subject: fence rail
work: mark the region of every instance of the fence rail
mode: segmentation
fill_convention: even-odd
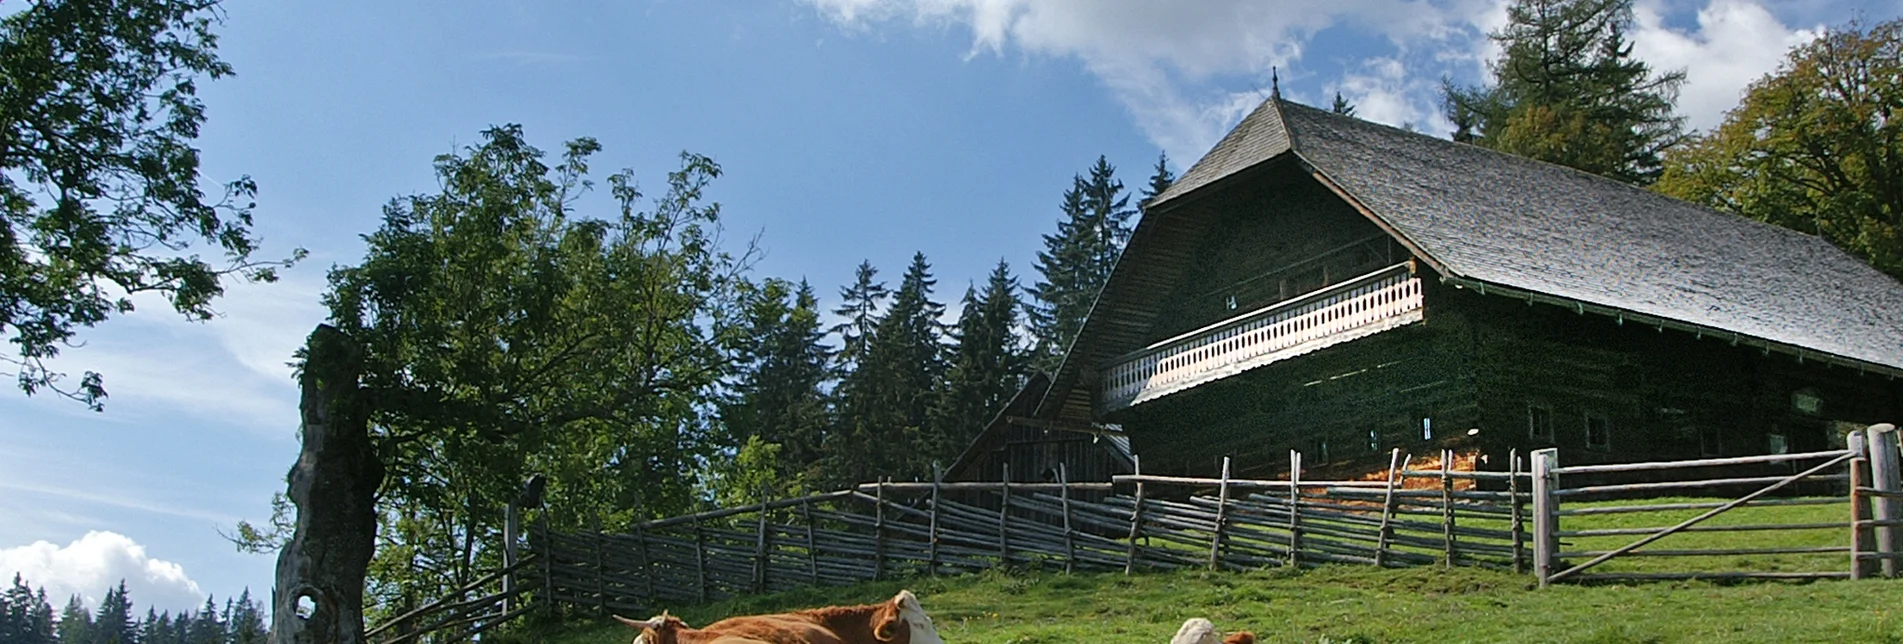
[[[970,572],[1005,566],[1051,567],[1068,571],[1231,570],[1338,563],[1389,567],[1462,565],[1533,573],[1540,584],[1605,580],[1714,579],[1819,579],[1897,576],[1903,563],[1903,457],[1894,427],[1881,425],[1850,434],[1846,450],[1691,461],[1560,467],[1556,450],[1510,455],[1505,472],[1458,472],[1452,451],[1421,460],[1394,450],[1387,471],[1364,481],[1303,480],[1300,452],[1292,452],[1287,480],[1233,479],[1227,458],[1217,478],[1157,476],[1139,473],[1104,482],[1072,483],[1061,466],[1056,482],[869,483],[834,492],[638,523],[621,532],[557,532],[540,523],[531,533],[532,555],[369,631],[371,639],[387,644],[462,640],[530,611],[531,604],[643,616],[671,606],[734,596],[916,575]],[[1739,496],[1687,502],[1642,500],[1668,489],[1745,491]],[[1621,484],[1616,477],[1637,474],[1646,480]]]

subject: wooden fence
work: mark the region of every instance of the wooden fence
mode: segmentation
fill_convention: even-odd
[[[848,490],[645,522],[623,533],[531,531],[532,555],[431,604],[372,628],[373,642],[457,641],[530,611],[524,593],[538,605],[643,616],[683,604],[803,587],[1014,566],[1078,571],[1231,570],[1338,563],[1384,566],[1475,566],[1532,573],[1541,584],[1609,579],[1758,578],[1789,579],[1896,577],[1903,558],[1903,460],[1894,426],[1880,425],[1852,434],[1843,450],[1670,462],[1561,466],[1553,449],[1509,457],[1505,472],[1458,471],[1453,452],[1418,460],[1395,451],[1386,471],[1360,481],[1303,480],[1301,453],[1290,453],[1289,480],[1232,479],[1227,458],[1217,479],[1128,474],[1107,482],[1069,483],[1061,467],[1056,483],[956,482],[863,484]],[[1658,496],[1688,493],[1697,499],[1659,501]],[[1656,562],[1706,562],[1660,569]]]
[[[546,598],[555,603],[641,616],[669,606],[812,585],[842,584],[914,575],[979,571],[1009,565],[1077,571],[1130,571],[1184,568],[1251,569],[1267,566],[1354,563],[1388,566],[1467,565],[1523,570],[1528,564],[1526,475],[1510,472],[1466,472],[1451,470],[1452,454],[1442,454],[1430,468],[1410,469],[1411,460],[1396,451],[1382,481],[1261,480],[1128,475],[1103,483],[1026,483],[872,483],[837,492],[646,522],[620,534],[535,532]],[[1300,473],[1300,453],[1291,453],[1291,471]]]
[[[1562,581],[1662,579],[1824,579],[1898,575],[1897,563],[1903,555],[1903,492],[1897,431],[1888,424],[1850,433],[1842,450],[1701,460],[1560,467],[1555,449],[1532,453],[1534,572],[1541,586]],[[1689,491],[1704,497],[1692,502],[1660,503],[1658,496]],[[1655,557],[1690,562],[1665,569],[1632,562]],[[1590,484],[1563,487],[1562,477],[1590,477]],[[1568,499],[1595,499],[1600,502],[1568,507]],[[1644,476],[1642,482],[1614,482],[1619,476]],[[1661,539],[1678,536],[1670,546],[1655,546]],[[1714,491],[1746,492],[1732,498]]]

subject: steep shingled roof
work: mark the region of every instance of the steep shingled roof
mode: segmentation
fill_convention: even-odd
[[[1272,161],[1291,156],[1339,189],[1456,284],[1530,297],[1742,340],[1893,373],[1903,370],[1903,285],[1816,237],[1715,211],[1584,172],[1380,125],[1273,98],[1256,109],[1170,188],[1148,204],[1148,218],[1169,219],[1175,209],[1205,187]],[[1072,351],[1089,348],[1088,355],[1068,355],[1057,376],[1040,415],[1079,413],[1073,393],[1085,369],[1100,369],[1099,359],[1139,348],[1104,335],[1110,325],[1088,320]],[[1119,274],[1138,264],[1129,257],[1154,245],[1139,237],[1160,227],[1144,220],[1119,263]],[[1131,306],[1113,291],[1123,276],[1113,275],[1091,316]]]

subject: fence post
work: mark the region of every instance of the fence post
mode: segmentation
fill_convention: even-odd
[[[1065,572],[1070,573],[1074,571],[1075,558],[1075,549],[1069,486],[1066,463],[1060,462],[1058,466],[1058,475],[1060,486],[1060,502],[1063,513],[1064,545],[1066,553]]]
[[[885,555],[885,491],[886,481],[885,477],[880,477],[877,486],[875,508],[874,563],[873,580],[880,580],[884,578]]]
[[[1134,506],[1131,518],[1131,526],[1128,539],[1128,547],[1126,558],[1125,575],[1132,574],[1137,558],[1138,552],[1138,540],[1141,535],[1141,526],[1145,493],[1144,484],[1139,477],[1136,485]],[[1132,454],[1135,474],[1140,477],[1141,473],[1140,456]]]
[[[659,600],[655,592],[653,579],[654,575],[652,560],[649,551],[649,543],[644,522],[636,522],[634,528],[638,551],[640,556],[643,582],[645,592],[644,603],[650,605],[658,604]]]
[[[1509,477],[1508,481],[1510,506],[1510,526],[1512,566],[1515,574],[1524,574],[1524,524],[1523,519],[1524,505],[1522,501],[1520,481],[1521,469],[1520,457],[1516,448],[1509,451]]]
[[[1557,477],[1552,471],[1558,466],[1557,449],[1549,448],[1535,451],[1531,455],[1533,495],[1534,533],[1534,570],[1540,587],[1546,587],[1554,565],[1557,552],[1558,507],[1554,493],[1557,488]]]
[[[1453,449],[1443,449],[1441,457],[1441,469],[1440,476],[1442,504],[1442,522],[1444,546],[1444,566],[1451,568],[1455,564],[1457,545],[1455,530],[1454,500],[1453,496],[1454,486],[1451,474],[1451,462],[1454,456]]]
[[[755,567],[753,583],[753,593],[758,594],[763,593],[767,587],[769,571],[769,555],[768,508],[769,488],[763,485],[761,490],[756,539],[756,546],[754,562]]]
[[[706,546],[701,520],[698,516],[692,521],[695,549],[695,563],[698,586],[698,598],[701,603],[706,603],[710,597],[709,579],[706,564]]]
[[[541,565],[543,576],[543,585],[536,595],[546,596],[547,600],[543,602],[542,611],[545,617],[553,614],[556,602],[556,593],[552,579],[552,570],[556,561],[556,553],[545,510],[536,520],[536,530],[539,534],[539,541],[541,548],[537,551],[542,554]]]
[[[810,585],[817,586],[820,582],[818,567],[819,548],[814,535],[815,530],[811,513],[811,499],[801,501],[800,507],[802,518],[805,528],[805,537],[809,568]]]
[[[1003,470],[1001,489],[1001,499],[998,519],[999,567],[1008,567],[1009,563],[1008,516],[1010,505],[1010,471],[1009,462],[1003,464]]]
[[[1851,541],[1850,570],[1851,580],[1865,579],[1869,567],[1865,561],[1864,554],[1871,551],[1869,532],[1861,522],[1869,518],[1868,497],[1861,489],[1869,486],[1869,467],[1867,443],[1864,430],[1855,430],[1846,435],[1846,446],[1854,455],[1849,464],[1849,495],[1851,507]]]
[[[942,470],[936,460],[933,464],[933,482],[928,536],[929,540],[928,569],[928,574],[935,576],[938,574],[939,556],[939,508],[941,500]]]
[[[517,544],[520,527],[519,509],[512,500],[505,507],[503,538],[503,564],[505,570],[512,568],[518,559]],[[501,581],[503,598],[502,603],[502,612],[506,614],[511,612],[516,602],[513,594],[515,573],[507,572]]]
[[[1289,541],[1288,565],[1293,568],[1300,565],[1299,553],[1302,546],[1299,502],[1300,498],[1300,487],[1303,456],[1299,451],[1290,449]]]
[[[1383,508],[1374,556],[1374,562],[1377,567],[1385,567],[1385,559],[1392,534],[1391,522],[1394,512],[1394,508],[1396,487],[1406,464],[1398,447],[1391,450],[1390,467],[1388,473],[1386,490],[1383,502]],[[1407,460],[1412,461],[1410,456]]]
[[[603,556],[603,533],[599,515],[597,514],[592,517],[593,537],[592,543],[594,580],[597,597],[597,607],[600,614],[606,615],[608,610],[606,605],[607,597]]]
[[[1208,563],[1208,569],[1213,571],[1218,569],[1224,537],[1227,507],[1229,495],[1229,485],[1231,457],[1225,456],[1222,461],[1221,476],[1219,487],[1218,507],[1214,523],[1214,529]]]
[[[1892,424],[1877,424],[1869,427],[1865,432],[1869,454],[1871,487],[1881,492],[1903,492],[1903,468],[1899,467],[1899,452],[1898,433]],[[1898,574],[1898,562],[1895,555],[1903,552],[1903,529],[1879,525],[1874,532],[1876,551],[1885,557],[1881,559],[1881,571],[1886,578],[1895,578]],[[1873,518],[1878,521],[1893,521],[1903,519],[1903,499],[1876,495],[1872,500]]]

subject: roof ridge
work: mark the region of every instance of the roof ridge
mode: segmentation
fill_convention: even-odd
[[[1454,140],[1348,115],[1338,114],[1331,111],[1282,98],[1276,100],[1314,113],[1322,117],[1339,119],[1363,126],[1388,130],[1401,134],[1430,140],[1442,145],[1451,145],[1478,151],[1484,154],[1559,170],[1583,177],[1588,180],[1692,206],[1709,214],[1716,214],[1745,222],[1758,229],[1772,231],[1776,234],[1788,234],[1827,244],[1831,243],[1819,235],[1762,221],[1656,191],[1647,186],[1640,186],[1562,164],[1494,149],[1472,143]],[[1284,129],[1290,132],[1290,148],[1301,156],[1298,139],[1278,104],[1278,115],[1283,116]]]

